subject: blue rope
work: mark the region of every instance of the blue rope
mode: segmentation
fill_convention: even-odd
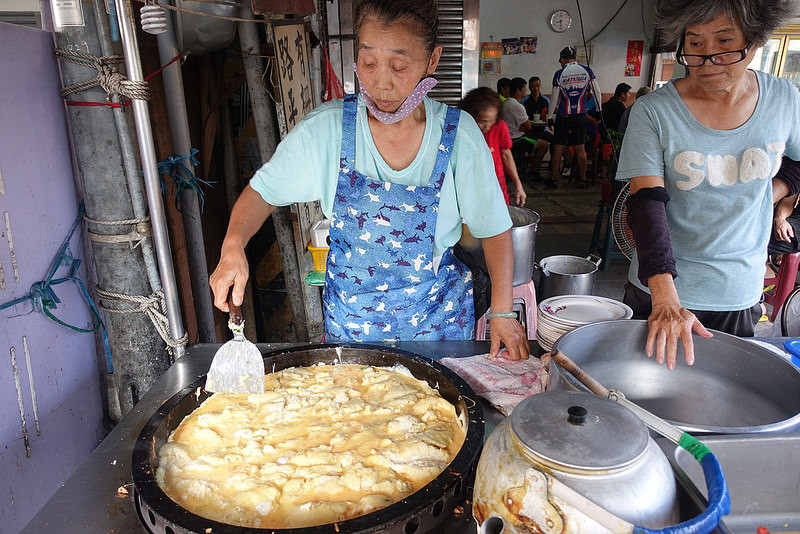
[[[170,180],[161,179],[161,186],[162,192],[166,194],[170,193],[168,186],[173,185],[176,187],[175,198],[175,204],[177,210],[183,213],[181,197],[181,193],[188,189],[194,190],[197,194],[200,202],[200,211],[204,211],[204,193],[199,184],[212,187],[215,182],[203,180],[195,176],[187,167],[184,162],[187,158],[194,167],[200,164],[194,156],[198,153],[197,149],[191,148],[189,155],[175,155],[169,156],[157,164],[157,168],[161,176],[165,174],[169,176]]]
[[[82,260],[73,257],[67,249],[73,236],[83,217],[85,209],[82,202],[79,208],[79,213],[68,235],[61,245],[48,275],[45,280],[32,284],[29,294],[4,304],[0,305],[0,310],[6,309],[27,301],[31,301],[34,310],[39,310],[46,316],[56,323],[60,325],[82,333],[90,333],[100,329],[108,364],[109,372],[114,372],[107,332],[104,324],[101,319],[97,308],[83,282],[77,275]],[[53,286],[69,281],[76,282],[90,307],[95,320],[94,326],[90,329],[83,329],[67,323],[56,317],[52,312],[61,302],[54,290]],[[62,265],[70,267],[67,276],[59,278],[54,278],[58,270]]]

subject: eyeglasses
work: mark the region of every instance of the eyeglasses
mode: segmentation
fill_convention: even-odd
[[[692,67],[698,67],[704,65],[707,59],[714,65],[731,65],[743,61],[747,56],[748,51],[753,46],[751,41],[743,49],[734,51],[717,53],[708,55],[700,55],[686,54],[682,53],[683,45],[682,40],[676,52],[676,61],[682,65]]]

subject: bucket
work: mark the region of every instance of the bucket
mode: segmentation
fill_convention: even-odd
[[[584,258],[567,255],[557,255],[544,258],[535,266],[540,270],[539,287],[537,293],[537,297],[539,301],[558,295],[589,295],[593,294],[595,275],[602,260],[599,256],[594,255]]]
[[[513,272],[513,285],[518,286],[526,283],[532,279],[535,262],[535,239],[540,217],[538,213],[530,209],[513,206],[507,206],[512,223],[511,233],[513,248],[514,267]],[[488,272],[481,244],[481,240],[471,235],[466,225],[463,225],[461,238],[459,244],[477,263],[483,271]],[[471,262],[466,262],[472,268]]]

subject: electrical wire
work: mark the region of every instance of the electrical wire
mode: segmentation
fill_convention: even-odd
[[[601,29],[593,36],[587,40],[584,38],[584,42],[590,42],[602,33],[618,15],[628,2],[628,0],[623,0],[622,4],[621,4],[617,10]],[[580,12],[580,6],[579,9]]]
[[[640,17],[642,25],[642,33],[648,43],[648,47],[651,47],[653,45],[653,41],[648,34],[646,25],[647,25],[645,17],[645,0],[641,0],[641,4]]]

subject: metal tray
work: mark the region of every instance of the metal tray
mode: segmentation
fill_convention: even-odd
[[[708,446],[719,460],[728,485],[731,497],[731,513],[723,518],[722,525],[714,532],[729,533],[755,533],[760,525],[768,528],[772,534],[800,531],[800,433],[775,433],[771,434],[732,435],[702,436],[701,440]],[[661,437],[657,442],[665,452],[674,470],[678,481],[695,505],[703,510],[707,505],[707,498],[705,480],[699,463],[686,450]]]

